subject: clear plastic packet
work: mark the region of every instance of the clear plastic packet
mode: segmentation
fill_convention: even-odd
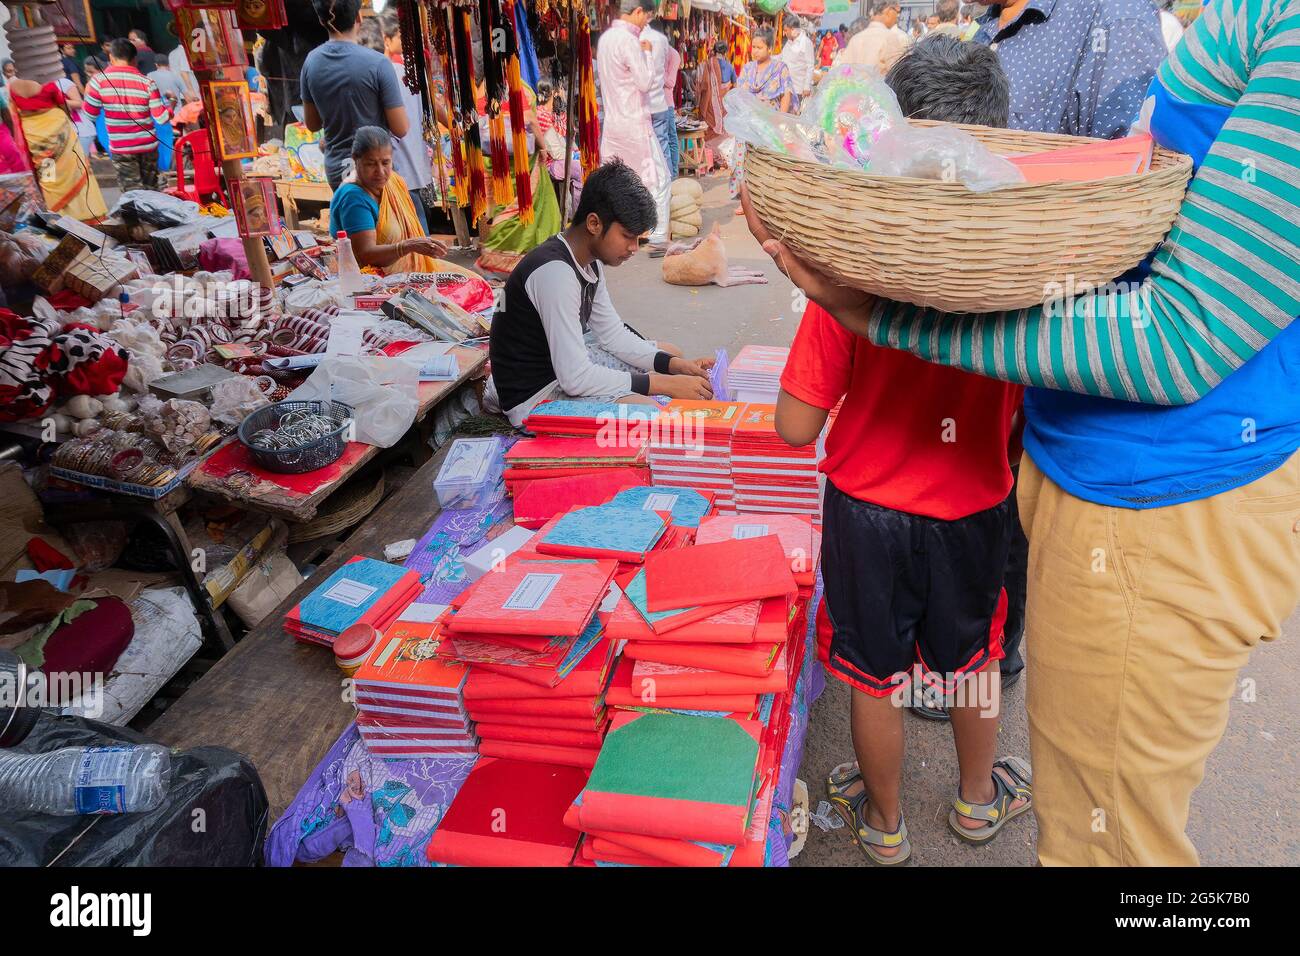
[[[882,133],[871,154],[868,171],[873,174],[961,183],[974,192],[984,192],[1025,182],[1024,176],[1013,163],[995,154],[970,134],[953,126],[915,127],[903,122]]]
[[[745,90],[733,89],[723,98],[726,110],[725,129],[740,142],[772,151],[801,161],[857,167],[851,157],[819,127],[801,117],[780,112]]]
[[[800,119],[815,126],[824,132],[829,142],[858,168],[866,167],[875,144],[886,131],[906,123],[893,91],[872,67],[854,64],[832,67],[818,83],[814,91],[801,108]]]

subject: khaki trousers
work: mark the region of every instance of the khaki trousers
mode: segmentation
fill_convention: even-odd
[[[1027,697],[1040,861],[1046,865],[1196,865],[1198,854],[1185,832],[1192,793],[1202,780],[1206,760],[1225,732],[1231,698],[1240,693],[1237,674],[1258,641],[1274,639],[1300,596],[1300,452],[1282,466],[1251,484],[1198,501],[1141,511],[1100,505],[1074,498],[1045,476],[1025,454],[1020,473],[1018,507],[1029,542],[1027,629]]]

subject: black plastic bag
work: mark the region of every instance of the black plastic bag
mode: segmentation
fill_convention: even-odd
[[[269,816],[268,800],[256,770],[244,756],[217,746],[171,752],[172,776],[166,801],[153,812],[94,816],[62,816],[10,812],[0,817],[0,866],[251,866],[259,864]],[[66,747],[150,743],[149,739],[128,729],[45,711],[25,741],[7,752],[36,754]]]

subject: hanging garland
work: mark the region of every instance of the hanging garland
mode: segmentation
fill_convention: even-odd
[[[475,225],[487,214],[487,189],[485,165],[474,94],[471,45],[472,15],[470,8],[452,9],[454,24],[453,34],[455,59],[459,84],[456,121],[463,129],[469,185],[469,204],[471,211],[471,225]]]
[[[594,65],[591,48],[590,23],[585,10],[578,9],[576,36],[569,38],[575,45],[574,67],[578,72],[578,127],[577,131],[581,165],[584,179],[600,166],[600,130],[597,101]]]
[[[527,105],[523,89],[516,21],[516,16],[521,14],[522,10],[516,8],[516,0],[504,0],[505,19],[508,25],[506,32],[508,39],[506,74],[513,144],[513,167],[518,213],[522,223],[527,224],[533,221],[533,200],[531,188],[531,173],[526,128],[526,117]]]
[[[489,131],[493,201],[499,207],[507,207],[514,201],[510,185],[510,162],[505,130],[505,119],[501,112],[501,105],[508,97],[505,64],[505,37],[509,35],[502,25],[498,0],[479,0],[479,22],[486,95],[486,113],[489,124]],[[496,34],[501,30],[500,41]]]

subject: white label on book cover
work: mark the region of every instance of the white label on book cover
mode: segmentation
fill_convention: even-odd
[[[527,573],[503,605],[504,610],[535,611],[540,609],[562,578],[562,574],[548,573]]]
[[[323,596],[327,599],[333,600],[354,608],[358,607],[376,592],[377,588],[352,579],[345,578],[337,582],[326,591]]]
[[[732,539],[744,539],[761,537],[769,534],[769,525],[756,523],[752,524],[747,523],[745,524],[738,524],[733,527]]]
[[[648,495],[643,505],[643,510],[650,511],[672,511],[678,500],[679,495],[670,493],[653,493]]]

